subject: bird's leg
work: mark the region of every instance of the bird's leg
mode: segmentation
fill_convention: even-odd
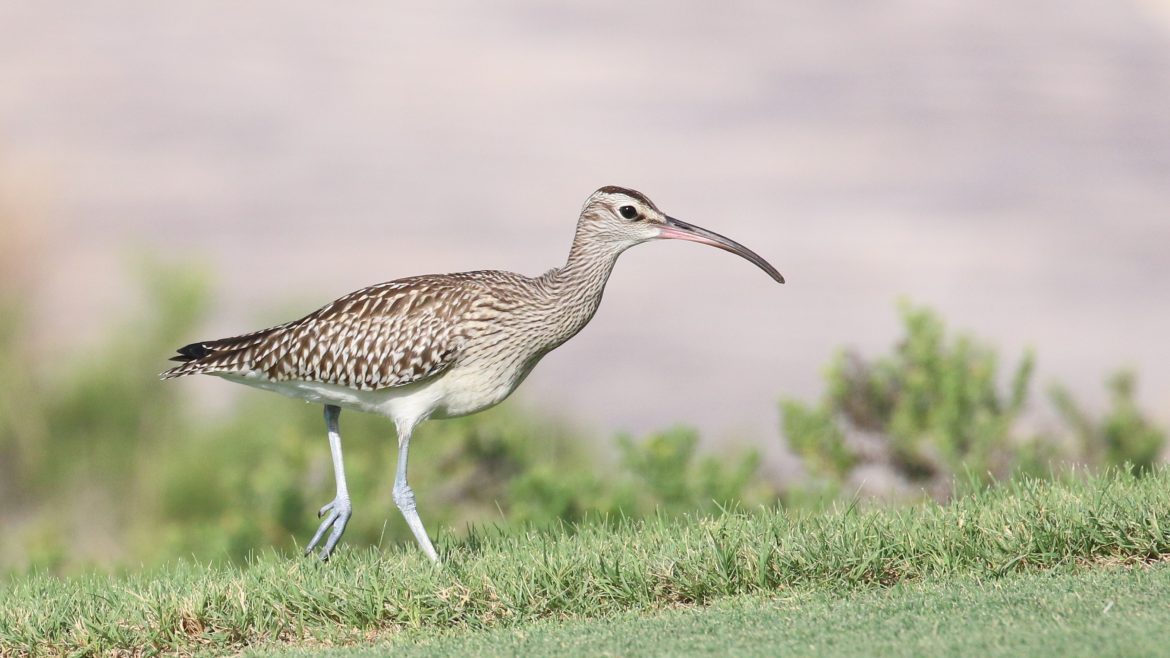
[[[414,423],[397,423],[399,449],[395,481],[393,489],[393,499],[400,510],[423,552],[434,562],[438,562],[437,554],[416,510],[416,506],[414,494],[407,482],[407,469],[409,444]]]
[[[319,554],[321,560],[327,560],[341,537],[352,514],[352,508],[346,484],[339,430],[340,407],[333,405],[325,405],[324,410],[336,481],[336,495],[334,500],[322,507],[318,514],[319,518],[328,513],[305,549],[305,555],[309,554],[322,538],[326,530],[332,527],[332,531]]]

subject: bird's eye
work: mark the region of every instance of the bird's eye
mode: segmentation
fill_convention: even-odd
[[[638,215],[637,211],[635,207],[628,205],[626,205],[619,208],[619,212],[622,217],[628,219],[634,219]]]

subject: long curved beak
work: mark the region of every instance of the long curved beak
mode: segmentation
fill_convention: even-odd
[[[692,241],[712,246],[738,255],[758,266],[776,281],[781,284],[785,283],[783,276],[770,264],[757,254],[746,247],[726,237],[702,228],[671,217],[667,216],[665,225],[660,229],[659,238],[664,239],[678,239]]]

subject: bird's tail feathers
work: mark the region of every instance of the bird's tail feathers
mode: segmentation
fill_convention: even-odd
[[[257,352],[256,348],[270,335],[284,327],[276,327],[247,334],[221,339],[191,343],[177,349],[177,354],[169,359],[181,364],[160,373],[160,379],[169,379],[188,375],[232,371],[246,371],[251,369],[253,357]]]

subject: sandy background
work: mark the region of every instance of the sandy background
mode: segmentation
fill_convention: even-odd
[[[624,255],[593,325],[544,361],[517,394],[524,402],[576,420],[599,434],[695,423],[710,437],[776,445],[777,397],[818,395],[822,367],[839,345],[883,351],[899,332],[894,304],[899,295],[938,308],[950,322],[996,342],[1012,359],[1028,344],[1038,348],[1040,384],[1059,378],[1095,405],[1103,402],[1102,378],[1116,366],[1133,365],[1141,374],[1141,399],[1157,417],[1170,420],[1170,12],[1166,2],[1107,0],[893,2],[395,3],[200,2],[3,3],[0,7],[0,196],[23,218],[5,234],[31,233],[42,348],[53,355],[84,347],[136,299],[130,262],[141,253],[214,269],[216,305],[202,339],[285,320],[362,285],[418,273],[501,267],[534,275],[564,261],[580,202],[597,186],[616,183],[641,189],[671,214],[731,236],[769,258],[790,280],[783,288],[732,255],[690,244],[651,244]],[[261,395],[214,381],[183,381],[199,405],[213,405],[220,394]]]

